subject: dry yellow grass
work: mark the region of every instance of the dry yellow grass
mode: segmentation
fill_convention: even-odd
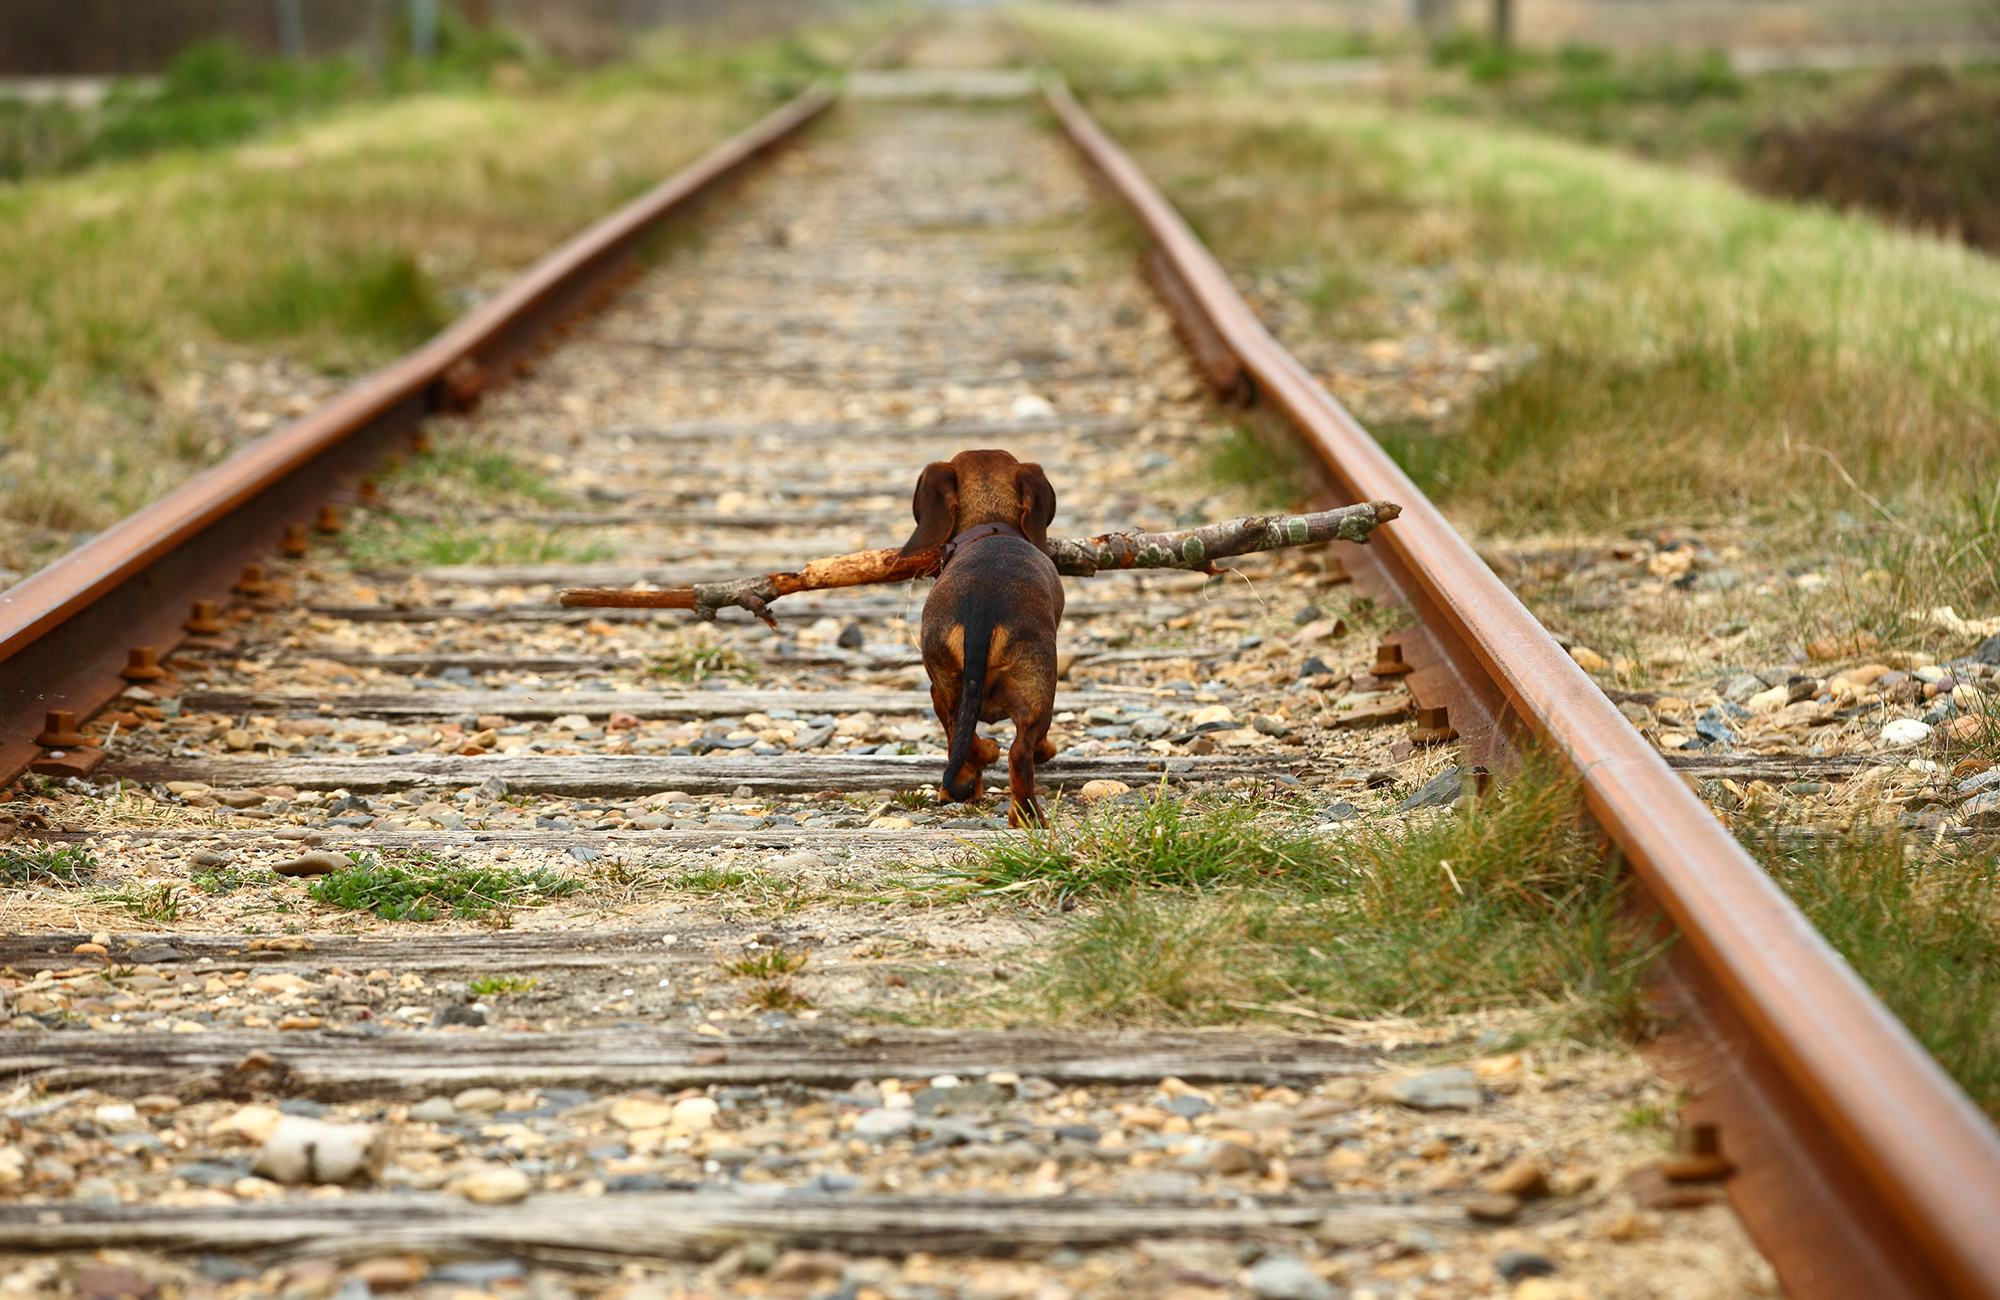
[[[895,10],[878,5],[836,25],[736,49],[698,53],[664,44],[639,63],[548,89],[423,95],[349,107],[227,150],[170,153],[74,175],[0,186],[0,585],[11,582],[362,371],[405,350],[582,225],[662,178],[763,113],[815,68],[844,63],[894,19]]]

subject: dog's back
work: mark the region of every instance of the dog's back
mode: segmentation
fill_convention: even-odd
[[[951,739],[943,786],[949,799],[968,800],[980,797],[982,768],[999,756],[997,743],[976,734],[976,723],[1012,719],[1017,730],[1009,761],[1012,822],[1041,815],[1034,794],[1034,764],[1055,752],[1047,740],[1056,689],[1056,638],[1065,600],[1060,578],[1046,552],[1046,530],[1055,510],[1054,493],[1041,469],[1000,451],[976,451],[925,468],[912,499],[918,527],[904,548],[906,554],[944,545],[949,549],[944,569],[926,603],[920,640],[936,713]]]
[[[988,642],[982,692],[985,698],[977,720],[991,723],[1009,716],[994,690],[1003,677],[1032,698],[1053,700],[1056,688],[1056,641],[1066,597],[1056,568],[1048,556],[1023,538],[997,534],[963,550],[944,570],[927,600],[923,616],[922,644],[926,669],[934,676],[949,668],[970,667],[970,654],[983,632]]]

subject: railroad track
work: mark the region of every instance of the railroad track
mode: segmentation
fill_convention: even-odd
[[[1464,760],[1494,767],[1533,736],[1577,767],[1592,812],[1679,935],[1661,982],[1678,1019],[1655,1061],[1690,1090],[1687,1130],[1718,1133],[1734,1172],[1720,1187],[1791,1295],[2000,1296],[2000,1155],[1992,1131],[1612,706],[1342,410],[1269,336],[1153,186],[1057,84],[1046,97],[1075,151],[1038,123],[1023,71],[953,68],[998,58],[992,32],[967,22],[920,41],[911,73],[871,72],[847,103],[818,88],[559,251],[430,345],[0,596],[0,764],[43,780],[8,803],[15,843],[93,853],[138,921],[77,923],[78,890],[15,889],[0,949],[13,1025],[0,1038],[13,1080],[0,1174],[0,1251],[127,1250],[200,1286],[229,1281],[227,1257],[292,1269],[280,1283],[331,1286],[330,1256],[388,1288],[412,1252],[434,1265],[430,1286],[492,1288],[528,1270],[651,1270],[658,1284],[801,1295],[850,1287],[1115,1295],[1251,1286],[1258,1295],[1324,1295],[1326,1283],[1483,1295],[1499,1243],[1538,1247],[1609,1285],[1576,1234],[1617,1208],[1588,1175],[1616,1164],[1619,1107],[1660,1084],[1628,1069],[1525,1077],[1520,1057],[1488,1051],[1471,1079],[1425,1072],[1458,1029],[1321,1022],[1315,1035],[891,1029],[1008,975],[1056,917],[986,902],[898,907],[1003,833],[977,810],[925,808],[941,752],[911,648],[920,590],[786,598],[775,634],[726,615],[710,641],[647,611],[552,611],[557,587],[730,576],[901,537],[915,470],[968,445],[997,442],[1048,467],[1068,526],[1173,525],[1203,495],[1195,453],[1220,420],[1254,420],[1310,449],[1334,498],[1404,505],[1373,546],[1246,563],[1228,580],[1120,574],[1072,584],[1058,790],[1244,788],[1352,794]],[[343,913],[260,870],[334,849],[387,861],[444,857],[527,881],[507,928]],[[252,1174],[249,1156],[283,1112],[384,1125],[392,1191],[314,1197]],[[565,539],[571,558],[455,566],[358,559],[355,543],[407,527],[512,528],[521,515]],[[442,499],[378,469],[423,447],[503,447],[550,482],[540,501]],[[1427,1176],[1485,1151],[1568,1151],[1549,1198],[1496,1211],[1467,1180]],[[1621,1235],[1659,1271],[1728,1255],[1735,1230],[1714,1206]],[[1289,613],[1352,580],[1383,611],[1406,605],[1421,621],[1377,637]],[[1122,202],[1152,239],[1148,284],[1092,222]],[[699,219],[704,242],[637,271],[650,230]],[[57,710],[94,723],[85,736],[36,744]],[[170,677],[124,676],[137,646],[160,650]],[[1318,692],[1338,678],[1353,706],[1336,716]],[[1698,1183],[1639,1204],[1712,1201]],[[718,675],[664,687],[652,668]]]

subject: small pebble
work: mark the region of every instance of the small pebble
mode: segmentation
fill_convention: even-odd
[[[1258,1300],[1338,1300],[1339,1292],[1335,1287],[1320,1277],[1298,1256],[1285,1252],[1273,1252],[1265,1255],[1252,1266],[1248,1280],[1250,1292]]]
[[[527,1198],[533,1188],[528,1175],[510,1166],[490,1166],[473,1172],[460,1181],[458,1192],[468,1200],[482,1204],[506,1204],[518,1202]]]
[[[452,1098],[451,1103],[459,1112],[482,1113],[500,1111],[505,1104],[505,1094],[498,1089],[489,1087],[477,1087],[461,1091]]]
[[[1502,1278],[1510,1282],[1529,1277],[1544,1277],[1553,1275],[1556,1271],[1555,1264],[1544,1256],[1525,1250],[1511,1249],[1501,1253],[1495,1260],[1495,1268]]]
[[[329,850],[320,849],[310,851],[294,859],[274,865],[272,870],[280,875],[291,877],[316,876],[329,874],[347,869],[354,864],[346,855]]]
[[[1484,1103],[1474,1072],[1468,1069],[1454,1068],[1433,1071],[1393,1081],[1386,1090],[1389,1099],[1413,1108],[1425,1110],[1459,1109],[1464,1110],[1476,1109]]]

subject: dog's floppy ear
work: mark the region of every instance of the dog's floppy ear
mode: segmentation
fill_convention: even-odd
[[[913,492],[912,511],[917,527],[901,550],[900,555],[910,556],[942,545],[954,535],[958,500],[958,480],[956,468],[950,462],[933,462],[922,471]]]
[[[1055,515],[1056,499],[1053,488],[1039,464],[1023,463],[1016,470],[1016,479],[1022,510],[1020,527],[1027,540],[1040,549],[1047,551],[1047,530]]]

